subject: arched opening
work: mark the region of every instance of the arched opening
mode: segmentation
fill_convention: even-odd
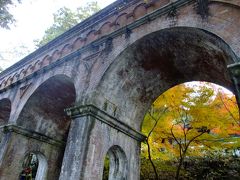
[[[11,110],[11,103],[9,99],[5,98],[1,100],[0,101],[0,126],[7,124],[8,121],[10,116]]]
[[[50,78],[43,83],[37,89],[31,96],[26,103],[20,114],[18,119],[17,124],[27,129],[35,131],[55,139],[60,140],[66,140],[68,132],[70,121],[69,117],[65,116],[64,109],[74,105],[76,94],[74,85],[70,78],[64,75],[57,75]]]
[[[109,178],[109,174],[110,162],[108,152],[105,157],[104,162],[103,173],[102,180],[108,180]]]
[[[47,161],[45,157],[45,156],[40,153],[31,152],[26,155],[23,161],[22,168],[23,168],[20,174],[20,180],[33,180],[31,179],[38,180],[42,180],[46,179],[47,167]]]
[[[124,50],[114,61],[107,70],[103,76],[98,87],[98,91],[101,95],[96,101],[97,104],[103,104],[105,98],[118,106],[119,113],[115,113],[128,124],[140,131],[142,121],[146,111],[157,97],[168,89],[178,84],[191,81],[204,81],[216,83],[231,90],[233,89],[232,81],[227,69],[227,65],[236,62],[236,56],[226,43],[221,39],[213,34],[200,29],[184,27],[164,29],[150,34],[138,40]]]
[[[183,83],[193,81],[203,81],[215,83],[228,89],[234,91],[232,82],[226,66],[237,61],[236,56],[228,45],[219,37],[207,31],[195,28],[185,27],[178,27],[165,29],[152,33],[143,37],[127,47],[114,61],[105,72],[97,88],[97,93],[101,94],[93,101],[99,106],[104,107],[105,98],[116,106],[116,110],[115,116],[136,130],[140,131],[144,117],[151,105],[159,95],[174,86]]]
[[[76,96],[75,86],[70,78],[64,75],[56,75],[51,77],[42,83],[33,93],[29,98],[23,108],[17,120],[17,126],[20,126],[25,133],[24,135],[16,134],[16,139],[19,139],[19,141],[15,141],[11,144],[13,148],[19,144],[23,144],[20,153],[16,156],[23,156],[20,154],[26,151],[39,152],[44,152],[46,158],[46,162],[44,157],[37,153],[36,156],[39,162],[38,166],[38,170],[36,175],[36,179],[43,179],[43,175],[47,174],[46,179],[57,179],[60,173],[61,164],[65,148],[65,143],[68,136],[69,127],[70,123],[70,118],[64,113],[64,109],[65,109],[74,105]],[[47,166],[47,162],[51,162],[48,167]],[[18,142],[21,141],[22,143]]]
[[[116,145],[114,146],[112,146],[108,151],[104,160],[103,178],[101,179],[106,180],[126,180],[127,178],[127,159],[125,154],[121,147],[120,147]]]
[[[143,143],[141,149],[142,152],[141,157],[142,161],[141,172],[141,179],[153,178],[154,179],[180,179],[178,178],[188,179],[193,177],[207,179],[217,179],[223,177],[230,179],[240,176],[236,173],[232,174],[231,171],[237,171],[239,166],[232,167],[232,164],[238,164],[238,159],[235,152],[239,147],[240,123],[237,103],[234,95],[229,91],[221,87],[211,83],[194,81],[194,82],[181,84],[169,89],[158,97],[146,114],[142,127],[142,131],[147,137],[146,143]],[[229,159],[225,162],[223,159]]]

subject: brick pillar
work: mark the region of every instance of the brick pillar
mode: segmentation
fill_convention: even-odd
[[[60,176],[59,180],[76,180],[83,179],[83,170],[84,166],[89,142],[89,137],[91,133],[92,128],[94,125],[94,119],[87,115],[83,116],[83,112],[78,112],[78,116],[75,111],[75,114],[68,114],[70,115],[72,119],[70,127],[66,146],[64,154]]]
[[[5,153],[9,144],[9,141],[11,137],[12,133],[12,132],[9,131],[3,127],[1,127],[0,130],[1,137],[0,142],[0,170],[3,165],[4,167],[3,160],[3,159],[5,155]]]
[[[120,169],[115,170],[119,172],[117,177],[111,177],[117,179],[138,180],[140,173],[139,164],[140,166],[140,142],[144,140],[145,136],[135,130],[126,124],[93,105],[86,105],[68,109],[66,113],[71,116],[72,120],[62,166],[60,177],[61,180],[67,179],[72,180],[80,179],[83,180],[101,180],[104,166],[104,162],[107,152],[114,153],[119,163]],[[125,166],[126,172],[122,166]],[[127,159],[120,159],[123,157]],[[115,167],[113,162],[113,167]]]

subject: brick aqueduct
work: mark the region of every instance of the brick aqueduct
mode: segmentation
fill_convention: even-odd
[[[47,179],[96,180],[102,179],[103,165],[105,157],[108,151],[110,160],[109,180],[139,180],[139,160],[140,142],[146,138],[140,133],[141,125],[144,115],[151,104],[160,94],[177,84],[195,80],[212,82],[223,86],[233,91],[239,100],[240,68],[240,0],[151,0],[147,1],[139,0],[118,0],[107,7],[34,52],[0,74],[0,127],[1,131],[0,154],[0,180],[18,179],[29,155],[37,157],[38,165],[36,176],[37,180]]]

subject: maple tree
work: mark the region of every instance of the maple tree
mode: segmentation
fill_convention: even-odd
[[[216,87],[209,83],[200,83],[196,84],[182,84],[174,87],[164,93],[153,103],[152,107],[146,115],[142,127],[142,131],[147,137],[146,144],[143,144],[142,149],[142,155],[149,159],[155,172],[156,179],[158,179],[158,173],[152,159],[158,159],[169,160],[174,158],[178,158],[178,166],[176,170],[176,179],[179,179],[180,170],[183,164],[184,160],[187,156],[203,156],[214,150],[221,149],[232,149],[240,146],[237,140],[231,137],[235,135],[239,135],[239,118],[238,110],[234,96]]]

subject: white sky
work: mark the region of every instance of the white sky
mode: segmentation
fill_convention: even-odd
[[[44,32],[53,22],[53,14],[59,9],[64,6],[72,9],[73,10],[85,4],[91,0],[22,0],[22,4],[17,4],[13,7],[10,8],[10,10],[16,20],[15,26],[11,26],[11,30],[7,30],[0,28],[0,53],[3,57],[0,60],[0,67],[5,69],[19,60],[20,60],[25,56],[34,50],[34,46],[33,39],[39,39],[43,36]],[[102,8],[114,2],[114,0],[97,0],[101,8]],[[18,51],[18,56],[16,56],[14,51]],[[19,48],[24,45],[27,48]],[[30,52],[27,51],[30,50]]]

